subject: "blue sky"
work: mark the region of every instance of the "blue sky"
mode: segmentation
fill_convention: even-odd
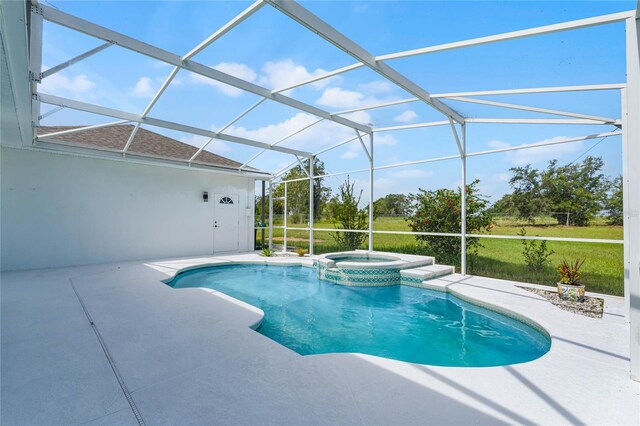
[[[624,24],[609,25],[389,61],[390,65],[432,93],[587,84],[621,83],[625,81]],[[636,1],[600,2],[391,2],[302,2],[306,7],[375,55],[388,53],[633,9]],[[282,87],[313,75],[354,63],[352,58],[267,5],[248,20],[192,59],[271,89]],[[185,53],[251,4],[247,2],[50,1],[55,7],[178,54]],[[140,114],[173,67],[118,47],[112,47],[44,80],[41,91]],[[214,130],[219,129],[259,99],[255,96],[181,70],[149,116]],[[608,175],[621,173],[621,139],[616,136],[596,145],[597,140],[468,159],[468,177],[480,179],[482,191],[494,200],[508,190],[509,167],[529,163],[542,168],[550,158],[570,163],[591,148],[588,154],[604,156]],[[411,97],[373,72],[364,68],[286,93],[292,97],[333,112],[369,104]],[[454,154],[458,151],[448,126],[376,134],[376,166]],[[467,131],[469,151],[536,142],[556,137],[578,136],[613,130],[607,126],[470,124]],[[421,188],[455,187],[460,184],[460,161],[454,160],[375,172],[375,198],[394,192],[409,193]],[[226,131],[264,142],[273,142],[315,120],[314,116],[268,101]],[[618,91],[497,96],[485,99],[619,118],[620,102]],[[45,22],[43,65],[48,68],[100,44],[99,40]],[[378,127],[441,120],[444,116],[422,103],[411,103],[390,108],[354,113],[349,118]],[[324,121],[281,145],[315,151],[354,135],[353,130]],[[321,156],[329,173],[363,168],[369,165],[357,141]],[[532,118],[553,116],[450,101],[449,105],[469,117]],[[64,109],[44,120],[42,125],[99,123],[112,120]],[[210,150],[244,163],[259,150],[218,140],[210,145]],[[265,152],[251,166],[274,171],[294,161],[289,155]],[[207,138],[150,128],[199,147]],[[364,192],[363,202],[368,191],[367,174],[356,174],[351,177]],[[326,180],[334,189],[345,177],[339,177]]]

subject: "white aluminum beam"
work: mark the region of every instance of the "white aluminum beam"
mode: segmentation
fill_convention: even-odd
[[[315,125],[324,120],[322,117],[309,124],[293,132],[274,142],[270,144],[272,147],[277,145],[294,136]],[[264,149],[264,150],[260,151],[240,166],[239,169],[241,170],[260,156],[268,150]]]
[[[355,69],[360,68],[365,65],[361,63],[357,63],[331,71],[321,75],[312,77],[308,79],[274,90],[274,93],[281,93],[298,87],[312,83],[341,74],[348,71]]]
[[[155,105],[165,91],[173,80],[177,74],[180,69],[179,67],[174,67],[174,68],[167,77],[163,83],[153,97],[141,115],[143,117],[147,116],[151,110]]]
[[[309,255],[313,257],[314,251],[314,197],[314,189],[315,185],[314,178],[314,166],[315,158],[310,156],[309,161],[309,169],[308,173],[309,177]]]
[[[301,168],[305,173],[308,177],[308,178],[305,178],[305,180],[309,178],[310,178],[310,174],[309,173],[306,169],[304,165],[300,159],[300,157],[296,155],[295,157],[297,161],[297,162]]]
[[[297,164],[297,160],[287,166],[274,173],[273,177],[274,179],[277,178],[288,171],[292,168]]]
[[[466,237],[493,239],[522,240],[553,241],[564,242],[592,243],[605,244],[623,244],[623,240],[599,239],[576,238],[554,237],[527,236],[507,235],[483,234],[466,234]],[[404,235],[417,235],[434,236],[461,237],[461,233],[431,232],[393,231],[391,230],[373,230],[373,234]],[[359,230],[335,228],[314,228],[315,231],[332,232],[368,233],[370,230]],[[290,230],[308,231],[308,228],[298,227],[286,227]],[[282,229],[284,227],[273,227]]]
[[[386,64],[377,61],[373,55],[296,2],[279,0],[265,0],[271,5],[299,23],[342,50],[390,81],[394,83],[447,116],[461,123],[465,120],[463,116],[442,102],[432,98],[428,92]]]
[[[266,98],[261,98],[255,103],[247,109],[237,116],[227,124],[218,131],[222,132],[234,124],[265,101],[266,101]]]
[[[39,116],[38,119],[39,121],[51,115],[64,109],[64,107],[56,107],[45,113]]]
[[[185,61],[190,59],[249,17],[264,5],[263,0],[258,0],[225,25],[194,48],[182,57],[181,60]],[[165,80],[143,112],[141,116],[143,118],[147,116],[178,73],[181,67],[176,65]],[[126,153],[138,130],[139,126],[135,126],[122,152]],[[190,161],[193,161],[210,142],[213,139],[209,139],[201,149],[200,149],[191,157]]]
[[[447,99],[463,102],[492,106],[517,110],[521,110],[541,113],[555,115],[578,118],[599,121],[609,124],[614,124],[617,120],[612,118],[569,112],[543,108],[535,107],[506,103],[471,98],[461,97],[451,97]]]
[[[239,120],[266,100],[265,98],[262,98],[253,105],[220,129],[218,132],[220,133],[222,132]],[[197,156],[216,138],[211,138],[206,141],[190,159],[189,161],[194,161]]]
[[[356,129],[356,134],[359,141],[366,155],[370,162],[372,162],[373,159],[362,138],[358,131]]]
[[[100,128],[112,126],[131,122],[128,120],[120,120],[118,121],[112,122],[93,125],[81,127],[74,128],[56,132],[40,135],[37,137],[42,138],[65,135],[85,131]]]
[[[628,174],[624,178],[623,195],[627,200],[628,211],[626,211],[624,225],[628,230],[629,238],[624,240],[627,246],[625,263],[625,275],[628,275],[628,292],[625,296],[629,299],[630,362],[631,379],[640,381],[640,194],[640,122],[638,118],[640,114],[640,3],[637,13],[626,21],[626,73],[627,77],[626,110],[627,116],[624,141],[626,145],[624,160],[626,164],[625,170]]]
[[[369,213],[368,217],[369,223],[368,248],[369,252],[373,252],[374,248],[373,234],[374,222],[374,173],[374,135],[372,132],[369,136],[369,151],[368,155],[369,159],[369,167],[370,171],[369,178]],[[366,152],[366,149],[360,137],[360,139],[364,148]]]
[[[140,127],[140,123],[136,123],[122,151],[124,156],[127,153]]]
[[[120,150],[116,150],[105,148],[89,148],[85,145],[52,139],[39,140],[32,146],[16,148],[17,149],[40,152],[54,152],[60,155],[115,161],[121,161],[133,163],[175,168],[179,168],[185,170],[203,170],[227,175],[242,176],[248,176],[260,179],[270,178],[270,174],[266,172],[254,171],[247,171],[239,172],[236,168],[232,168],[227,166],[220,166],[204,163],[197,163],[190,165],[184,160],[166,158],[140,153],[131,153],[128,157],[123,157]]]
[[[561,119],[543,118],[539,119],[515,118],[467,118],[465,123],[478,123],[511,124],[544,124],[567,125],[602,125],[621,124],[620,120],[616,120],[612,123],[604,123],[600,121],[581,119]]]
[[[545,142],[539,142],[508,147],[491,150],[465,153],[465,157],[485,155],[500,153],[517,150],[541,147],[551,145],[568,143],[586,140],[611,137],[621,135],[621,131],[610,132],[584,136],[568,138]],[[381,170],[415,165],[449,160],[461,158],[463,156],[459,155],[453,155],[433,158],[420,160],[397,163],[374,167],[374,170]],[[314,178],[321,178],[366,172],[370,170],[368,169],[359,169],[342,172],[320,175]],[[293,182],[305,180],[309,178],[298,178],[296,179],[286,180],[286,182]]]
[[[398,105],[415,102],[419,101],[420,99],[414,97],[410,98],[393,101],[377,104],[370,105],[352,109],[339,111],[332,113],[334,115],[340,115],[355,112],[368,110]]]
[[[466,127],[463,123],[461,133],[462,142],[461,149],[461,207],[460,211],[461,219],[461,276],[467,276],[467,240],[466,238],[467,230],[467,165],[465,152],[467,147],[466,140]],[[457,139],[457,133],[454,128],[454,133]],[[452,127],[454,126],[452,121]]]
[[[37,93],[37,84],[40,82],[42,69],[42,41],[43,21],[42,17],[39,13],[42,7],[37,3],[32,3],[31,8],[29,26],[29,68],[31,83],[31,112],[33,131],[33,140],[36,136],[35,126],[39,126],[40,104],[38,100],[33,98],[33,94]]]
[[[393,168],[410,166],[434,162],[456,159],[460,158],[460,155],[452,155],[448,156],[438,157],[427,159],[419,160],[397,163],[375,167],[375,170],[381,170]]]
[[[3,89],[5,84],[9,84],[13,93],[18,129],[20,136],[20,141],[1,140],[3,144],[13,144],[21,146],[31,146],[34,135],[32,111],[32,83],[29,77],[30,68],[28,51],[29,41],[26,24],[29,12],[23,2],[3,2],[0,6],[0,26],[2,30],[2,42],[4,47],[6,62],[3,57],[3,65],[6,65],[8,72],[8,81],[2,81]],[[9,95],[4,89],[2,93],[3,98]]]
[[[442,121],[428,122],[403,125],[384,127],[374,128],[372,132],[381,132],[398,130],[402,130],[419,128],[439,126],[449,125],[450,123],[447,119]]]
[[[257,0],[246,9],[227,23],[222,27],[183,56],[183,60],[188,60],[200,52],[237,26],[264,6],[264,2],[261,0]]]
[[[313,154],[316,157],[321,154],[329,151],[339,147],[355,140],[358,139],[358,135],[354,137],[350,138],[337,143],[331,146],[318,151]]]
[[[576,137],[566,138],[544,142],[540,142],[507,147],[484,151],[479,151],[465,154],[467,157],[499,153],[516,150],[534,148],[546,146],[581,141],[586,140],[604,138],[621,135],[622,131],[616,131]]]
[[[456,144],[458,148],[459,152],[462,157],[464,157],[464,149],[461,143],[454,121],[450,118],[449,121],[452,132],[455,139]]]
[[[47,6],[41,6],[41,12],[44,19],[97,38],[112,42],[124,48],[206,77],[300,110],[351,128],[355,128],[367,133],[371,132],[370,127],[339,116],[332,116],[329,112],[308,104],[283,95],[279,93],[274,93],[265,88],[196,62],[192,60],[184,60],[179,56],[165,50],[100,26],[90,22]]]
[[[409,57],[419,55],[450,50],[466,47],[474,46],[540,35],[601,25],[619,22],[623,21],[632,15],[633,11],[622,12],[588,18],[521,30],[494,35],[434,46],[410,50],[378,56],[376,60],[383,61]]]
[[[430,96],[433,98],[445,98],[471,96],[480,96],[503,95],[522,94],[545,93],[567,92],[586,91],[617,90],[624,88],[626,84],[601,84],[599,85],[562,86],[554,87],[528,88],[495,90],[475,91],[457,92],[433,94]]]
[[[58,65],[46,70],[41,73],[41,79],[47,78],[51,75],[56,73],[70,66],[91,56],[111,46],[113,43],[107,42],[81,54]]]
[[[259,148],[265,148],[280,152],[306,157],[312,154],[306,152],[279,146],[271,147],[269,144],[235,136],[211,131],[168,121],[149,117],[141,118],[138,115],[78,101],[68,99],[46,94],[37,95],[38,100],[44,103],[61,106],[86,112],[118,118],[129,121],[183,132],[191,134],[204,136]]]
[[[268,240],[269,242],[268,246],[269,250],[273,250],[273,227],[274,229],[273,222],[273,183],[272,179],[270,180],[269,181],[269,236]]]
[[[576,29],[624,21],[628,17],[633,15],[635,11],[630,11],[599,16],[589,18],[544,26],[473,39],[406,51],[382,55],[373,57],[374,61],[378,62],[411,56],[437,52],[509,40]],[[295,84],[291,86],[276,90],[280,92],[284,91],[307,84],[319,81],[351,70],[363,67],[365,64],[362,62],[340,68]],[[432,95],[431,98],[438,98],[443,96],[438,96]]]

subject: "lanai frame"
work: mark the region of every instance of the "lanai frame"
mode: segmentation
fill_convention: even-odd
[[[295,180],[282,181],[282,176],[305,159],[309,160],[308,176],[297,180],[308,180],[310,193],[309,228],[290,228],[284,225],[285,239],[287,229],[309,230],[309,253],[313,254],[313,231],[336,231],[332,229],[313,228],[313,179],[369,171],[369,229],[365,231],[347,230],[343,232],[367,232],[370,252],[374,249],[374,233],[448,236],[461,238],[461,274],[466,275],[466,237],[481,237],[466,232],[466,192],[461,193],[461,233],[417,233],[394,231],[374,231],[373,226],[373,195],[375,170],[386,169],[460,158],[462,186],[467,186],[466,163],[469,157],[621,135],[623,155],[624,236],[622,241],[617,240],[481,235],[482,238],[530,239],[617,244],[624,243],[624,292],[626,304],[626,318],[630,325],[631,343],[631,378],[640,381],[640,172],[638,165],[640,158],[640,9],[572,21],[378,56],[373,55],[296,2],[279,0],[258,0],[183,56],[175,54],[34,1],[28,2],[29,68],[31,92],[31,123],[33,130],[30,148],[73,152],[77,148],[51,138],[60,134],[37,135],[36,128],[44,117],[66,108],[112,117],[118,121],[66,131],[70,133],[100,126],[134,123],[134,129],[122,151],[99,154],[125,159],[138,156],[128,151],[140,125],[148,125],[209,138],[188,161],[171,161],[173,165],[188,167],[206,167],[197,161],[197,157],[214,139],[261,148],[260,152],[237,169],[226,169],[225,173],[245,175],[268,181],[271,190],[276,183],[286,184]],[[626,67],[627,81],[622,83],[432,94],[388,65],[388,61],[407,57],[607,24],[624,22],[626,33]],[[270,90],[193,61],[193,57],[266,5],[273,7],[354,58],[355,63],[286,87]],[[38,92],[38,84],[47,77],[108,48],[113,44],[172,65],[173,70],[142,113],[126,112]],[[181,68],[260,96],[258,101],[217,132],[150,117],[153,108]],[[366,66],[413,96],[407,99],[344,111],[330,112],[283,95],[287,90],[305,85]],[[467,152],[467,126],[474,123],[615,125],[618,130],[583,136],[484,151]],[[374,139],[377,132],[433,126],[450,126],[459,154],[374,167]],[[621,98],[621,118],[611,118],[477,99],[477,96],[581,91],[618,90]],[[251,112],[267,99],[319,117],[315,122],[277,141],[269,143],[236,136],[223,132]],[[102,40],[104,44],[42,72],[42,23],[44,19]],[[381,128],[376,128],[342,117],[347,113],[402,104],[412,102],[423,102],[443,114],[443,120],[431,122]],[[353,129],[356,136],[316,152],[311,152],[278,146],[282,142],[322,121],[330,121]],[[358,139],[370,163],[367,169],[314,176],[313,164],[316,156]],[[517,119],[465,117],[445,103],[446,99],[556,115],[563,118]],[[292,155],[296,160],[285,169],[264,173],[246,167],[262,153],[270,150]],[[269,191],[269,245],[273,242],[273,197]],[[40,115],[40,103],[53,105],[57,108]]]

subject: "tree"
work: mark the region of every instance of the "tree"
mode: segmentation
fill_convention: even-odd
[[[599,157],[589,156],[581,163],[558,166],[558,160],[550,161],[547,169],[540,174],[542,190],[545,199],[554,212],[569,212],[569,224],[579,226],[587,226],[594,217],[602,210],[608,185],[608,181],[605,175],[600,172],[604,165],[604,161]],[[565,223],[567,215],[561,214],[552,214],[561,223]]]
[[[623,185],[622,176],[617,176],[610,184],[609,192],[604,204],[604,210],[606,213],[608,225],[616,225],[623,226]]]
[[[410,205],[410,200],[403,194],[389,194],[384,197],[380,198],[374,202],[374,212],[379,216],[404,216],[409,213]]]
[[[347,175],[347,180],[340,185],[339,189],[339,193],[332,207],[336,222],[335,225],[337,229],[362,230],[368,229],[369,221],[369,207],[367,206],[361,209],[359,207],[362,194],[362,189],[357,197],[354,194],[354,185]],[[334,240],[340,245],[344,246],[351,250],[357,249],[367,238],[367,234],[358,232],[336,232],[333,236]]]
[[[518,213],[515,208],[514,203],[512,197],[514,196],[511,194],[505,194],[490,207],[491,215],[510,216],[517,215]]]
[[[460,233],[461,229],[461,216],[460,212],[461,200],[461,191],[459,187],[458,190],[440,189],[433,191],[419,189],[419,194],[410,194],[413,214],[406,219],[413,232],[427,232]],[[490,230],[493,224],[492,218],[487,209],[488,203],[487,198],[478,193],[477,187],[480,180],[476,179],[466,187],[467,211],[466,217],[468,233],[475,233]],[[425,245],[434,255],[442,257],[446,260],[452,260],[458,257],[461,251],[461,239],[457,237],[448,237],[424,235],[419,235],[415,237],[419,244]],[[477,249],[481,246],[478,238],[467,237],[467,247],[472,253],[477,254]]]
[[[308,180],[303,180],[287,183],[287,204],[288,214],[296,218],[308,218],[309,214],[309,184]],[[331,188],[323,186],[324,178],[315,178],[314,183],[314,220],[319,220],[331,193]],[[302,161],[305,170],[299,165],[291,169],[283,176],[282,180],[290,180],[308,177],[306,171],[309,171],[309,160]],[[314,162],[314,176],[325,175],[325,167],[323,162],[316,158]],[[284,197],[284,184],[278,184],[274,189],[274,197],[279,198]],[[274,211],[278,203],[282,212],[283,209],[282,201],[278,200],[277,204],[274,200]]]
[[[518,217],[534,222],[535,217],[546,212],[552,212],[558,223],[563,224],[567,222],[567,213],[570,225],[586,226],[603,208],[607,190],[609,186],[607,177],[600,172],[604,165],[602,158],[588,156],[580,163],[571,163],[564,166],[558,166],[558,160],[551,160],[546,169],[542,171],[533,168],[529,165],[509,169],[513,173],[510,183],[514,191],[510,195],[509,200]]]
[[[512,176],[509,182],[513,190],[509,200],[511,209],[516,213],[517,217],[528,221],[534,224],[536,216],[540,216],[545,210],[547,206],[546,200],[542,193],[543,190],[540,173],[537,169],[533,169],[530,164],[526,166],[511,168]]]

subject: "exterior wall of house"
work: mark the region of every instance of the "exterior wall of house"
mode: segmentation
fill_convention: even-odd
[[[133,163],[3,147],[1,157],[1,270],[27,269],[103,263],[118,261],[213,254],[214,193],[237,194],[239,201],[239,251],[253,250],[254,196],[255,188],[254,179],[199,170]],[[203,191],[209,191],[209,202],[203,202]]]

